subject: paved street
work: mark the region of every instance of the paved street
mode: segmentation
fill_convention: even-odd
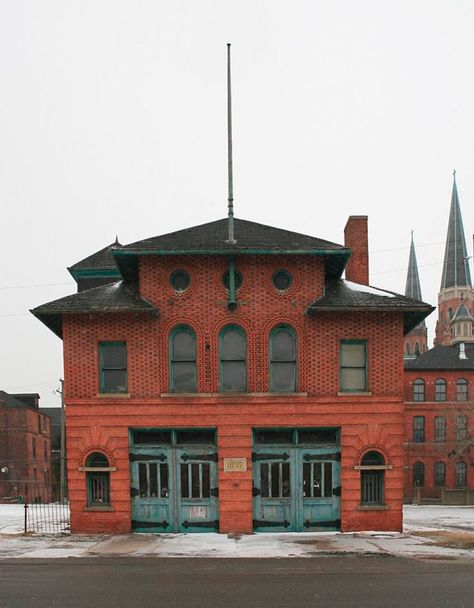
[[[470,561],[422,561],[388,557],[347,557],[316,557],[309,559],[212,559],[100,558],[57,560],[14,560],[0,562],[0,579],[1,583],[0,606],[6,608],[90,608],[97,606],[104,608],[157,607],[178,608],[309,608],[322,606],[360,608],[472,608],[474,593],[474,564]]]

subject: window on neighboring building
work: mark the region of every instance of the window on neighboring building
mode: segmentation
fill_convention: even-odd
[[[170,337],[170,383],[172,392],[196,392],[197,387],[196,348],[196,337],[194,331],[190,328],[186,326],[179,326],[172,331]]]
[[[379,505],[384,503],[384,479],[385,469],[378,468],[385,465],[385,460],[382,454],[376,451],[372,451],[365,453],[361,460],[361,505]]]
[[[273,392],[290,392],[296,390],[296,343],[295,334],[292,328],[285,326],[281,326],[272,330],[270,337],[270,390]]]
[[[406,354],[407,355],[409,356],[411,354],[410,349],[410,344],[407,342],[405,346]]]
[[[456,441],[465,441],[468,437],[468,420],[466,415],[461,415],[456,417]]]
[[[435,383],[435,401],[446,401],[446,395],[447,385],[446,380],[442,379],[437,379]]]
[[[435,442],[442,442],[446,441],[446,416],[436,416],[434,420],[435,424]]]
[[[467,464],[463,462],[457,462],[455,469],[455,485],[459,488],[467,486]]]
[[[220,390],[224,392],[246,392],[246,339],[244,331],[240,327],[232,326],[227,326],[221,331],[219,339],[220,367]]]
[[[439,487],[441,487],[445,485],[446,472],[446,466],[444,462],[439,461],[435,463],[434,468],[434,477],[435,485]]]
[[[87,494],[87,498],[88,506],[92,507],[97,506],[110,506],[110,468],[108,458],[100,452],[96,452],[89,455],[86,462]]]
[[[37,455],[36,443],[36,439],[34,437],[32,440],[32,458],[35,459],[36,459]]]
[[[415,345],[415,355],[418,356],[420,355],[420,347],[418,342],[416,342]]]
[[[462,378],[457,380],[456,385],[456,400],[459,401],[466,401],[468,398],[468,382],[466,379]]]
[[[424,472],[425,470],[424,463],[420,462],[416,462],[413,466],[413,485],[417,487],[423,487],[424,485],[424,479],[425,477]]]
[[[125,342],[100,342],[99,347],[100,371],[100,392],[105,393],[116,393],[127,392],[127,355]]]
[[[38,415],[38,434],[41,434],[42,429],[41,426],[41,415]]]
[[[452,320],[454,313],[453,309],[451,308],[448,309],[448,314],[449,320]]]
[[[413,384],[413,400],[419,402],[421,402],[425,400],[425,384],[424,380],[420,379],[416,379]]]
[[[46,440],[44,443],[44,459],[47,460],[48,460],[48,444]]]
[[[340,344],[340,388],[342,392],[363,392],[367,391],[367,341],[342,341]]]
[[[425,416],[413,416],[413,442],[419,443],[423,443],[425,440]]]

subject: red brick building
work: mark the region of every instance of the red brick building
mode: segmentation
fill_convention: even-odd
[[[405,442],[406,447],[405,478],[405,500],[438,499],[470,502],[469,489],[474,490],[474,390],[474,347],[473,314],[474,298],[456,181],[454,178],[441,284],[438,300],[438,315],[434,348],[425,352],[426,328],[422,322],[405,339]],[[412,240],[406,294],[421,300],[421,292]]]
[[[49,501],[49,486],[51,479],[51,437],[50,418],[38,410],[39,395],[33,394],[12,395],[0,390],[0,500],[16,500],[20,497],[29,501]]]
[[[349,217],[343,245],[243,220],[234,220],[235,240],[229,237],[228,218],[123,246],[116,244],[71,267],[83,283],[77,294],[40,306],[32,312],[63,340],[71,528],[73,532],[186,531],[250,533],[254,531],[402,529],[404,442],[403,361],[404,336],[424,319],[433,308],[422,302],[368,286],[367,217]],[[103,260],[113,261],[120,278],[113,282]],[[106,284],[87,289],[87,279],[99,280],[102,275]]]

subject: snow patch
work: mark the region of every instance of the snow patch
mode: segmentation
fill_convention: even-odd
[[[360,284],[345,280],[344,282],[347,287],[353,291],[368,293],[374,295],[385,297],[395,297],[395,294],[382,290],[365,285]]]

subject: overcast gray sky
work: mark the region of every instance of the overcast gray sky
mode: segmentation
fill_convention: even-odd
[[[456,168],[468,250],[472,253],[474,178],[474,4],[473,0],[235,1],[132,1],[0,0],[0,203],[1,207],[0,270],[0,388],[12,392],[40,392],[43,406],[59,403],[53,392],[62,373],[62,342],[29,313],[28,309],[73,292],[75,285],[65,268],[115,240],[125,243],[220,218],[226,214],[226,42],[232,42],[234,124],[235,216],[343,243],[343,228],[350,213],[369,215],[370,284],[404,293],[410,231],[414,230],[424,301],[437,303],[452,183],[452,168]],[[428,322],[431,342],[435,317]]]

